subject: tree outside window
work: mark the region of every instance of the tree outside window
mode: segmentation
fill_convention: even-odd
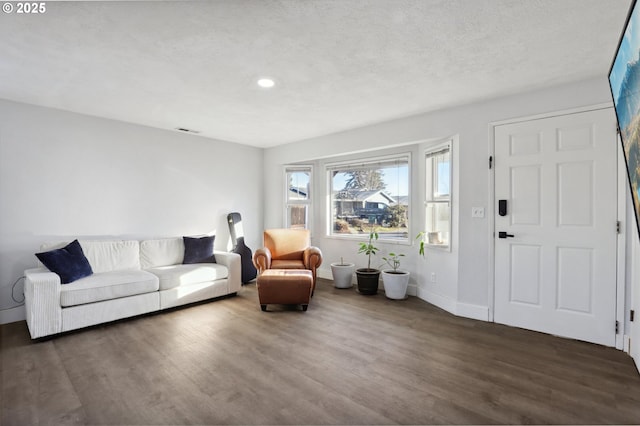
[[[368,234],[373,227],[378,232],[380,239],[407,240],[409,227],[409,156],[405,154],[401,156],[367,160],[358,163],[327,165],[330,184],[330,202],[331,218],[329,234],[335,236]]]

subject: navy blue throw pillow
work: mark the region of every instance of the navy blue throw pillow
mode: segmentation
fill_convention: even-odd
[[[183,237],[184,244],[185,248],[183,264],[208,263],[216,263],[216,259],[214,253],[214,244],[215,236],[206,236],[204,237]]]
[[[62,284],[70,283],[79,279],[93,274],[92,268],[84,254],[82,248],[77,239],[62,248],[40,253],[36,253],[36,257],[51,271],[60,276]]]

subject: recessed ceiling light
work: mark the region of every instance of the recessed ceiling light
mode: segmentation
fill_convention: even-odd
[[[200,133],[200,131],[189,129],[181,127],[178,127],[174,129],[182,132],[196,134]]]
[[[263,88],[270,88],[274,86],[275,84],[274,80],[273,80],[269,78],[260,78],[257,82],[258,85]]]

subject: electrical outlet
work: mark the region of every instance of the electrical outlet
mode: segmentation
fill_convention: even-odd
[[[432,272],[430,277],[430,281],[433,283],[435,283],[437,281],[436,278],[436,273]]]
[[[485,213],[483,207],[472,207],[472,212],[471,214],[473,218],[484,218]]]

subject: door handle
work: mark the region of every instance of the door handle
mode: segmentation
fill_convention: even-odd
[[[503,231],[499,231],[499,233],[498,237],[502,239],[510,237],[508,238],[511,238],[515,236],[512,234],[508,234],[508,233]]]

